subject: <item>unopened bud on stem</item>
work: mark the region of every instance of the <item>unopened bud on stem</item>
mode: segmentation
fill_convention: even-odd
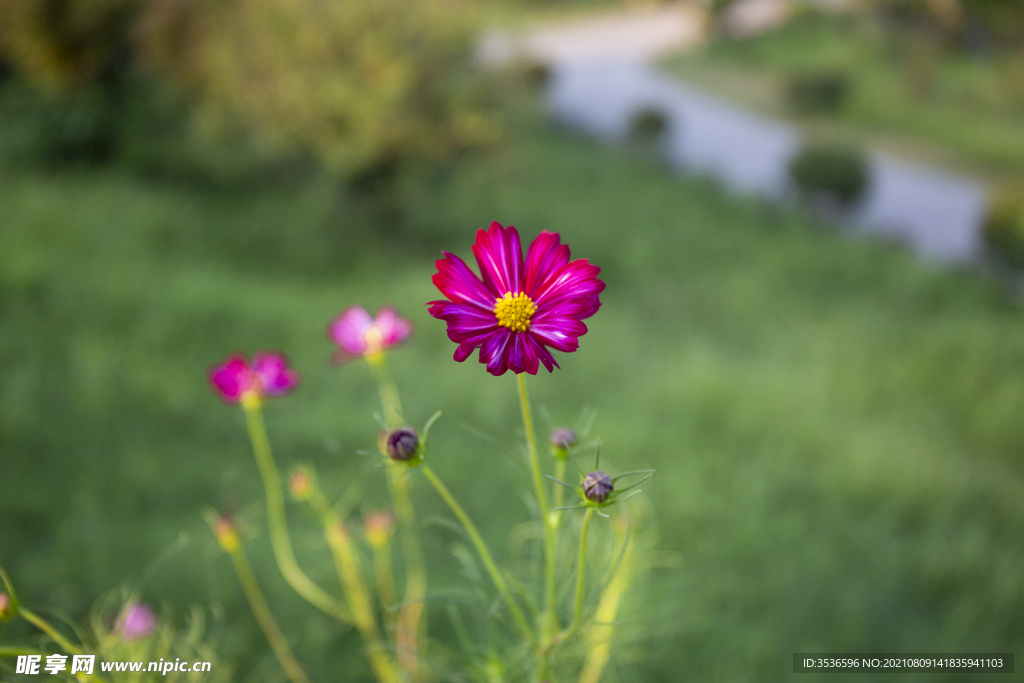
[[[10,595],[5,592],[0,592],[0,621],[7,621],[15,616],[14,611],[14,603]]]
[[[290,476],[288,483],[289,490],[296,500],[302,501],[309,500],[313,493],[313,479],[309,471],[305,469],[299,469]]]
[[[614,489],[614,485],[610,476],[599,470],[597,470],[586,475],[582,484],[582,488],[585,498],[592,503],[604,503],[609,497]]]
[[[566,427],[557,427],[551,434],[549,438],[549,443],[552,453],[555,457],[564,458],[568,457],[569,453],[569,449],[575,447],[577,440],[577,435],[573,430]]]
[[[403,427],[389,432],[386,448],[387,454],[393,461],[407,462],[418,456],[419,448],[419,438],[416,431],[411,427]]]
[[[240,547],[240,542],[233,522],[231,518],[223,515],[216,519],[213,525],[213,530],[218,541],[221,546],[226,552],[231,553],[237,551]]]

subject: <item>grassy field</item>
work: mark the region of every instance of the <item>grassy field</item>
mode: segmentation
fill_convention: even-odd
[[[809,71],[833,70],[849,74],[852,86],[848,102],[835,116],[796,117],[816,132],[854,138],[916,158],[1004,181],[1024,178],[1024,57],[998,53],[979,56],[956,50],[942,51],[919,36],[892,32],[868,17],[807,14],[772,32],[748,39],[713,41],[703,52],[671,58],[665,66],[689,81],[773,116],[793,116],[784,93],[789,77]]]
[[[608,681],[789,681],[793,652],[1020,652],[1024,641],[1024,312],[997,285],[974,273],[940,271],[900,251],[834,234],[788,212],[729,197],[705,181],[676,179],[647,164],[529,122],[518,122],[506,147],[439,172],[414,174],[402,185],[411,220],[402,231],[356,221],[325,182],[221,190],[150,184],[110,171],[71,171],[50,175],[6,173],[0,183],[0,556],[28,603],[82,617],[98,594],[126,580],[180,616],[191,602],[225,606],[221,652],[239,664],[239,681],[281,680],[228,566],[199,513],[236,495],[245,513],[257,510],[262,491],[237,411],[222,405],[206,386],[205,368],[235,350],[284,349],[305,378],[299,393],[268,408],[268,423],[280,464],[313,461],[333,494],[358,475],[374,478],[367,505],[383,498],[374,463],[355,451],[374,446],[376,398],[365,367],[331,368],[323,326],[349,303],[397,305],[418,326],[413,343],[393,355],[393,368],[414,425],[445,409],[431,436],[433,466],[459,494],[495,548],[507,548],[504,534],[527,514],[517,493],[529,480],[513,456],[463,426],[509,441],[519,432],[513,377],[491,378],[476,361],[456,365],[442,324],[426,315],[434,261],[442,247],[468,257],[474,230],[496,220],[517,225],[528,238],[543,229],[559,231],[575,253],[600,265],[608,289],[578,353],[560,356],[563,370],[531,380],[534,401],[564,423],[592,405],[609,467],[659,469],[646,491],[662,555],[622,615],[630,640],[616,651]],[[294,599],[271,564],[263,520],[255,517],[250,552],[279,618],[314,680],[367,680],[356,639]],[[434,524],[426,535],[435,587],[462,581],[449,554],[452,532]],[[329,575],[328,561],[310,537],[298,543],[313,576]],[[425,516],[445,515],[442,504],[417,480],[417,498]],[[440,608],[433,628],[445,636]],[[18,633],[2,624],[0,640]]]

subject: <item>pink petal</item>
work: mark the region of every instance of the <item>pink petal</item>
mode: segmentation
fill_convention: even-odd
[[[500,334],[496,327],[494,330],[484,332],[478,335],[468,337],[459,344],[453,356],[454,360],[461,362],[465,361],[472,353],[477,348],[486,342],[490,336]]]
[[[539,310],[551,308],[561,303],[573,300],[590,300],[592,310],[582,317],[588,317],[598,310],[600,306],[598,295],[605,289],[605,284],[596,277],[601,269],[592,265],[585,259],[579,259],[569,263],[551,277],[538,289],[534,298]]]
[[[578,337],[588,332],[586,325],[577,319],[573,318],[552,316],[547,318],[539,319],[532,321],[529,333],[540,343],[564,352],[572,352],[578,349]]]
[[[525,269],[525,294],[535,299],[536,291],[542,288],[550,277],[569,262],[570,252],[568,245],[560,245],[560,234],[542,231],[531,244],[527,253]]]
[[[508,368],[504,361],[505,349],[511,337],[511,332],[506,328],[502,327],[490,334],[484,339],[480,348],[479,359],[481,363],[486,363],[487,370],[494,376],[502,376]]]
[[[496,299],[509,292],[515,293],[523,291],[523,258],[521,245],[518,233],[514,227],[503,228],[499,223],[493,222],[488,231],[478,230],[473,248],[484,283]]]
[[[528,333],[515,333],[511,341],[506,347],[505,356],[505,363],[507,367],[517,374],[525,372],[532,375],[536,375],[539,367],[539,357],[536,351],[536,346],[530,342]]]
[[[492,310],[497,296],[490,292],[479,279],[459,257],[447,252],[442,252],[446,257],[435,262],[438,272],[431,278],[434,284],[446,298],[453,302],[471,304],[475,305],[485,310]]]
[[[378,310],[374,323],[382,335],[382,342],[385,347],[391,347],[402,343],[412,334],[412,323],[408,320],[397,316],[395,309],[391,307],[384,307]]]
[[[460,343],[471,337],[491,332],[497,329],[497,320],[493,312],[486,312],[474,306],[444,301],[430,302],[430,312],[433,316],[446,321],[448,335],[451,340]]]
[[[546,347],[536,340],[532,334],[527,335],[528,342],[534,346],[538,357],[548,371],[553,372],[554,367],[559,367],[558,363],[553,357]]]
[[[334,319],[329,326],[327,333],[330,340],[341,348],[345,353],[355,356],[361,355],[366,351],[365,334],[373,323],[373,319],[365,309],[360,306],[350,306],[343,311],[341,315]]]
[[[243,393],[253,387],[255,378],[244,356],[236,354],[228,358],[221,364],[210,369],[208,373],[208,377],[212,387],[226,403],[235,403],[239,401]]]
[[[287,359],[283,354],[271,352],[259,352],[253,355],[252,366],[264,395],[273,396],[284,395],[297,387],[300,380],[298,373],[289,367]]]

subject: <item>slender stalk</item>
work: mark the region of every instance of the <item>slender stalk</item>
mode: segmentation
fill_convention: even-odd
[[[561,633],[558,640],[563,641],[571,637],[575,632],[580,622],[584,592],[587,541],[590,522],[595,508],[587,508],[581,530],[577,579],[575,597],[575,603],[572,621],[568,627]]]
[[[283,671],[292,683],[309,683],[309,679],[294,657],[268,606],[252,570],[241,544],[237,544],[228,552],[248,602]]]
[[[623,535],[625,544],[619,566],[613,578],[602,592],[588,637],[588,650],[578,683],[598,683],[609,658],[614,625],[622,596],[631,580],[630,563],[633,545],[632,537],[624,529],[616,533]]]
[[[557,617],[554,610],[555,596],[555,560],[554,529],[549,513],[537,447],[524,373],[517,375],[520,402],[530,461],[545,539],[545,575],[544,608],[542,628],[542,640],[548,640],[558,630]]]
[[[551,524],[557,532],[562,516],[562,511],[557,509],[563,506],[564,494],[564,487],[552,481],[553,493],[553,501],[552,505],[553,511],[548,514],[551,516]],[[556,458],[554,479],[565,482],[566,459],[563,457]]]
[[[400,665],[413,679],[417,678],[418,654],[421,631],[425,637],[425,625],[423,617],[427,584],[423,551],[408,481],[403,465],[392,463],[388,473],[388,490],[399,521],[406,572],[406,582],[404,600],[397,619],[396,638]],[[398,390],[390,376],[385,351],[367,358],[376,378],[386,426],[391,429],[403,426],[403,413]]]
[[[393,573],[393,565],[389,540],[387,544],[373,548],[374,574],[381,607],[384,611],[384,618],[388,629],[394,631],[398,614],[393,610],[397,604],[397,594],[395,588]]]
[[[427,464],[423,464],[419,468],[435,488],[465,529],[476,549],[492,581],[506,603],[513,618],[522,634],[527,641],[533,641],[533,635],[529,625],[523,613],[508,590],[507,585],[482,538],[471,520],[447,488]]]
[[[82,650],[78,647],[74,645],[68,640],[54,627],[41,617],[28,609],[21,607],[18,613],[24,619],[38,628],[51,638],[57,645],[70,654],[81,654]]]
[[[333,556],[339,576],[346,588],[355,624],[363,638],[367,657],[379,683],[402,683],[402,677],[387,651],[387,647],[380,637],[370,599],[362,578],[357,554],[352,546],[351,539],[341,522],[325,520],[325,536]]]
[[[268,524],[273,552],[279,568],[286,581],[299,595],[324,612],[344,622],[351,623],[351,614],[342,602],[330,596],[305,575],[298,565],[293,552],[286,521],[283,488],[280,475],[275,464],[258,401],[243,401],[249,436],[265,489]]]

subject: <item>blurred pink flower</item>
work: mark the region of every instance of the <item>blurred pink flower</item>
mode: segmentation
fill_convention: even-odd
[[[372,358],[381,352],[404,342],[412,334],[412,324],[409,320],[399,317],[393,307],[381,307],[374,319],[362,306],[350,306],[331,322],[327,330],[327,336],[339,349],[334,358],[340,365],[359,357]]]
[[[128,605],[119,617],[117,629],[124,640],[134,640],[146,637],[156,630],[157,620],[153,610],[143,603],[133,603]]]
[[[222,363],[211,368],[208,373],[210,383],[215,392],[227,403],[233,404],[248,398],[259,398],[265,396],[280,396],[288,393],[298,386],[300,379],[298,373],[290,368],[286,357],[282,354],[274,352],[257,352],[253,357],[251,365],[242,354],[232,355]]]
[[[589,331],[582,320],[593,315],[601,305],[599,297],[606,285],[596,277],[601,270],[584,259],[571,260],[569,247],[561,244],[558,233],[541,232],[530,246],[524,262],[519,235],[514,227],[505,228],[493,221],[488,231],[478,230],[473,248],[481,276],[476,276],[461,258],[447,252],[436,264],[438,270],[432,281],[447,299],[429,302],[431,316],[447,321],[448,338],[459,344],[453,358],[462,363],[479,346],[479,359],[491,374],[498,376],[507,372],[536,374],[541,362],[550,373],[558,365],[548,348],[571,353],[579,347],[578,338]]]

